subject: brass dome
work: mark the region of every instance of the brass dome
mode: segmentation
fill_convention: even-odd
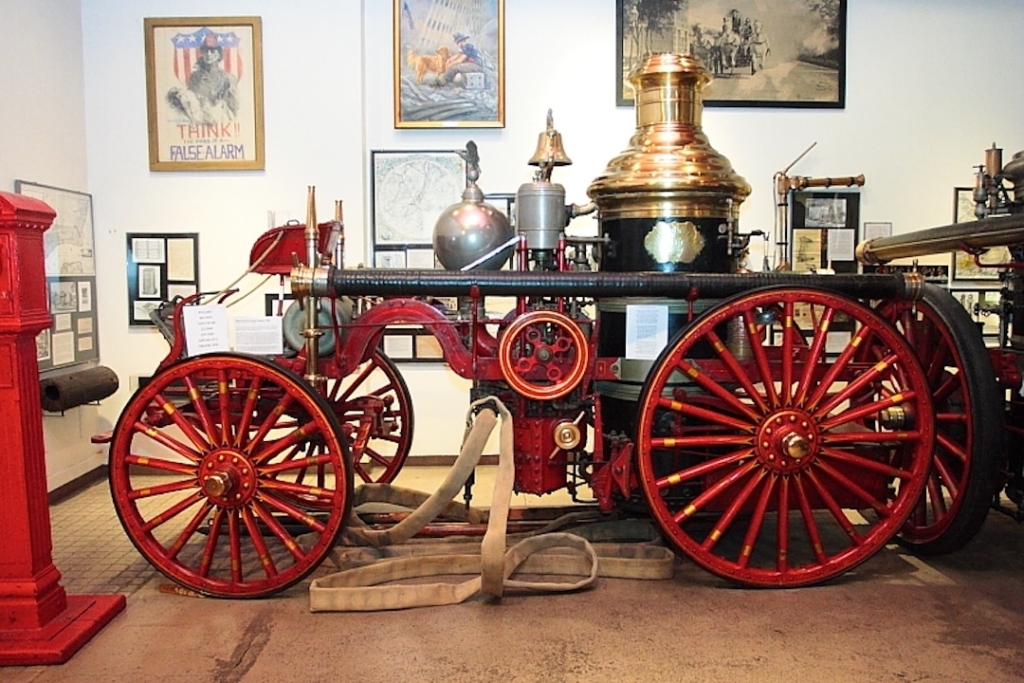
[[[734,171],[728,159],[713,149],[701,128],[702,102],[701,90],[712,78],[697,57],[665,53],[653,55],[628,76],[634,90],[637,127],[626,150],[610,161],[605,171],[590,184],[588,194],[597,205],[602,218],[652,218],[668,216],[706,217],[729,217],[730,211],[728,199],[732,199],[732,217],[737,217],[739,205],[751,192],[750,185]]]

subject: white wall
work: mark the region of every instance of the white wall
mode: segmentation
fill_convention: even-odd
[[[80,0],[0,0],[0,12],[5,30],[0,46],[0,190],[12,192],[17,179],[80,191],[88,191],[87,173],[85,99],[82,63],[83,47]],[[88,442],[91,435],[106,428],[97,407],[89,405],[56,414],[45,413],[43,422],[49,489],[54,488],[83,474],[104,462],[105,453]]]
[[[199,231],[203,288],[220,288],[244,270],[252,241],[267,227],[266,211],[282,210],[304,220],[306,185],[316,185],[320,212],[328,216],[333,199],[345,200],[349,264],[365,259],[368,150],[457,148],[471,138],[479,144],[486,192],[513,191],[532,176],[527,164],[550,107],[574,165],[556,170],[555,180],[566,186],[569,201],[584,202],[587,185],[626,144],[635,127],[633,109],[614,106],[615,0],[510,0],[506,4],[506,128],[498,130],[399,130],[393,129],[391,7],[389,0],[245,0],[80,0],[82,9],[88,184],[68,174],[62,148],[55,145],[37,158],[24,152],[12,162],[7,153],[10,130],[47,131],[30,112],[13,119],[6,88],[0,119],[4,148],[0,160],[0,183],[21,176],[93,193],[100,274],[98,285],[102,362],[116,369],[125,388],[102,406],[102,418],[113,421],[127,397],[128,377],[150,372],[166,350],[156,331],[128,330],[124,233],[134,231]],[[950,222],[953,186],[970,184],[971,170],[994,140],[1010,154],[1024,147],[1024,131],[1019,124],[1024,98],[1017,82],[1023,63],[1024,6],[1016,0],[963,3],[958,0],[854,0],[849,3],[846,108],[842,110],[706,109],[703,125],[712,143],[755,188],[740,213],[743,229],[771,228],[773,217],[772,177],[814,141],[818,146],[791,172],[811,176],[865,175],[860,220],[893,222],[896,233]],[[263,17],[267,164],[265,172],[154,173],[148,172],[142,20],[145,16],[209,16],[256,15]],[[6,24],[23,25],[0,49],[6,57],[0,79],[23,78],[30,82],[74,65],[64,42],[59,56],[34,48],[67,22],[72,0],[0,0]],[[467,398],[463,381],[437,390],[439,370],[408,369],[417,411],[416,453],[446,453],[457,448]],[[74,101],[75,83],[55,85],[69,91]],[[55,24],[44,15],[51,10],[60,15]],[[16,142],[34,151],[26,135]],[[11,62],[25,67],[11,75]]]

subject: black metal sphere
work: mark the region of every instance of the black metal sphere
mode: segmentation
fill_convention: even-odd
[[[436,222],[433,235],[433,246],[436,257],[446,270],[461,270],[512,239],[514,232],[507,217],[491,205],[482,202],[464,201],[447,207]],[[477,265],[473,269],[498,270],[507,262],[514,248],[513,244]]]

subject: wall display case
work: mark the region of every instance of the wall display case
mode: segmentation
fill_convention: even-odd
[[[128,313],[129,326],[151,326],[155,325],[149,314],[164,301],[171,301],[177,296],[187,297],[199,291],[198,233],[126,233],[127,267]]]
[[[19,180],[15,184],[16,192],[42,200],[57,212],[54,222],[44,234],[45,268],[50,311],[52,318],[51,327],[37,335],[37,359],[41,372],[99,360],[99,346],[97,311],[95,306],[96,282],[92,196],[85,193]]]

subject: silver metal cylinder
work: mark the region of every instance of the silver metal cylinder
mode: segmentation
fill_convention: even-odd
[[[565,188],[559,184],[541,181],[522,184],[517,193],[515,202],[516,226],[518,232],[526,237],[528,249],[553,250],[557,248],[559,237],[566,226],[568,216],[565,201]]]

